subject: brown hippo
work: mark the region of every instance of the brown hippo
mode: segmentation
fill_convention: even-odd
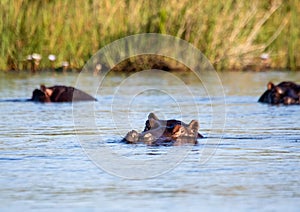
[[[128,143],[144,143],[150,145],[173,145],[188,144],[186,143],[193,144],[197,144],[197,139],[204,137],[198,133],[199,127],[199,121],[193,120],[188,124],[175,119],[169,120],[159,120],[155,114],[150,113],[146,122],[144,131],[140,133],[134,130],[131,131],[125,136],[124,141]]]
[[[270,81],[267,85],[267,89],[262,95],[259,99],[258,102],[271,104],[274,105],[282,104],[287,105],[291,105],[295,104],[299,105],[300,103],[300,86],[293,82],[288,81],[286,82],[282,82],[277,85],[275,85],[271,82]]]
[[[149,119],[153,119],[159,122],[160,125],[164,126],[169,129],[172,128],[174,128],[175,125],[182,125],[186,127],[190,126],[189,125],[181,121],[173,119],[169,120],[159,120],[159,119],[154,113],[150,113],[148,116],[148,120],[146,121],[144,130],[143,132],[147,131],[151,129],[156,128],[156,125],[152,124],[151,126],[150,123]],[[203,138],[203,137],[199,132],[197,135],[197,138]]]
[[[84,92],[73,87],[58,85],[50,87],[46,87],[45,85],[41,85],[39,89],[35,89],[33,92],[32,96],[31,101],[40,102],[62,102],[83,101],[96,101],[96,99],[88,94]]]

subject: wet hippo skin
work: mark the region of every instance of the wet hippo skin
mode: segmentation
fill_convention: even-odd
[[[148,145],[172,145],[193,144],[197,144],[197,139],[204,137],[198,132],[199,128],[199,121],[193,120],[188,124],[185,123],[178,120],[173,119],[169,120],[159,120],[155,114],[151,113],[148,115],[148,119],[145,124],[145,128],[143,132],[139,133],[137,131],[133,130],[127,133],[123,140],[128,143],[144,143]]]
[[[58,85],[50,87],[46,87],[45,85],[41,85],[39,89],[35,89],[33,92],[32,96],[31,101],[38,102],[44,102],[42,103],[51,102],[65,102],[84,101],[96,101],[96,99],[90,95],[80,90],[73,87],[67,86]]]

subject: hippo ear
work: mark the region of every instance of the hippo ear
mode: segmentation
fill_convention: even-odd
[[[157,116],[153,113],[150,113],[148,116],[148,120],[152,119],[157,120],[159,120]]]
[[[40,90],[44,92],[46,91],[46,86],[42,84],[40,86]]]
[[[158,122],[156,119],[150,118],[149,120],[149,124],[151,128],[156,128],[160,126],[159,120]]]
[[[267,85],[268,90],[270,90],[274,88],[276,86],[271,82],[270,81]]]
[[[191,130],[193,133],[198,133],[199,127],[199,122],[196,120],[192,120],[189,124],[189,126],[188,126]]]

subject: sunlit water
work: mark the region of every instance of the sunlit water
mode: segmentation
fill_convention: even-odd
[[[123,75],[113,75],[105,79],[105,83],[97,92],[98,102],[93,103],[59,104],[40,104],[28,102],[9,102],[2,100],[30,98],[32,90],[43,83],[50,86],[55,84],[76,85],[78,74],[59,75],[43,74],[29,76],[28,74],[1,74],[0,81],[0,167],[0,209],[41,209],[62,208],[97,209],[105,211],[121,211],[136,210],[151,211],[168,210],[185,211],[216,210],[229,211],[234,210],[300,211],[300,106],[270,106],[257,103],[257,99],[265,89],[268,81],[279,82],[285,80],[300,82],[300,73],[269,72],[259,73],[243,73],[227,72],[219,74],[226,95],[224,103],[221,90],[219,96],[210,96],[200,82],[189,74],[176,75],[181,79],[193,90],[191,95],[167,77],[159,80],[170,88],[169,92],[154,90],[141,92],[140,87],[148,81],[157,84],[157,80],[150,77],[138,79],[138,83],[126,88],[123,93],[115,89],[128,77]],[[186,147],[151,147],[143,145],[130,145],[119,142],[130,129],[142,130],[149,112],[155,112],[162,118],[177,118],[188,122],[192,119],[198,119],[200,123],[200,132],[207,138],[199,140],[199,144],[185,151],[181,149]],[[111,164],[111,168],[103,168],[100,160],[103,155],[100,147],[108,147],[111,152],[127,160],[140,161],[156,161],[158,166],[165,167],[164,171],[148,178],[134,180],[125,178],[126,173],[113,169],[123,164]],[[81,115],[80,119],[92,121],[97,129],[85,124],[75,123],[78,135],[92,136],[93,140],[87,144],[98,152],[97,161],[86,154],[85,144],[81,137],[77,137],[74,128],[73,110],[77,111],[76,116]],[[86,75],[83,84],[84,90],[91,94],[95,92],[94,86],[95,77]],[[172,158],[178,159],[179,155],[167,154],[173,150],[186,153],[179,162],[172,164]],[[204,76],[203,80],[210,80],[209,85],[213,87],[218,79],[208,79]],[[132,168],[132,176],[141,176],[137,169]],[[90,108],[94,109],[92,117],[85,113]],[[130,105],[125,104],[129,97]],[[154,167],[141,167],[150,170]],[[138,94],[131,98],[132,93]]]

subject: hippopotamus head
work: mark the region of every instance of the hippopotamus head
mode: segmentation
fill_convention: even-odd
[[[40,102],[51,102],[50,97],[51,95],[50,94],[52,93],[50,89],[47,93],[47,91],[46,87],[43,85],[42,84],[40,89],[36,89],[33,91],[31,101]]]
[[[147,120],[145,124],[145,130],[140,133],[134,130],[130,131],[125,137],[124,140],[129,143],[137,143],[141,142],[150,145],[176,145],[185,143],[189,143],[196,144],[200,134],[198,133],[199,127],[199,122],[193,119],[189,124],[185,124],[185,123],[174,119],[170,120],[160,120],[152,113],[150,113]]]
[[[278,104],[283,104],[287,105],[294,104],[299,104],[300,94],[300,86],[293,82],[282,82],[277,85],[275,85],[271,82],[270,81],[267,85],[267,89],[262,95],[259,99],[258,102],[266,103],[275,105]]]
[[[188,127],[189,125],[181,121],[175,119],[165,120],[160,120],[154,113],[150,113],[148,116],[148,120],[146,121],[144,130],[143,132],[153,129],[154,129],[158,126],[163,126],[167,129],[172,129],[177,125],[181,125],[185,127]],[[197,138],[203,138],[203,136],[199,133],[197,131]],[[156,122],[152,121],[149,121],[153,119]]]
[[[95,101],[97,100],[88,94],[80,90],[73,87],[67,86],[58,85],[50,87],[46,87],[45,85],[41,85],[39,89],[35,89],[33,92],[32,96],[31,101],[40,102],[63,102],[84,101]]]

